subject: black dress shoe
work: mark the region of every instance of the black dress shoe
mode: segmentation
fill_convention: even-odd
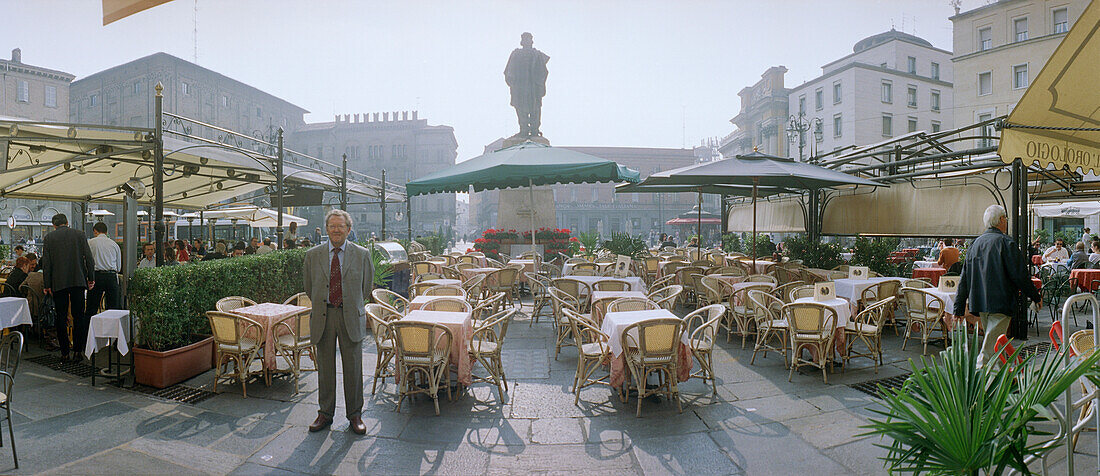
[[[319,415],[316,419],[309,427],[309,432],[317,432],[322,430],[328,427],[332,424],[333,420],[330,418],[323,415]]]
[[[349,429],[355,433],[363,436],[366,432],[366,427],[359,415],[350,419]]]

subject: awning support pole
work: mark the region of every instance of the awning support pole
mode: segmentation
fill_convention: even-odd
[[[154,208],[154,231],[157,267],[164,265],[164,242],[165,236],[163,192],[163,166],[164,162],[163,145],[163,128],[162,124],[163,102],[163,86],[159,81],[155,87],[155,145],[153,178]]]
[[[340,195],[341,210],[347,211],[348,202],[347,193],[347,154],[345,153],[342,157],[342,173]]]
[[[757,198],[759,179],[758,177],[753,177],[752,201],[753,203],[753,228],[752,239],[753,247],[752,245],[753,263],[753,273],[755,273],[756,265],[756,259],[757,253],[756,249],[757,239],[756,233],[757,227]]]
[[[284,175],[283,169],[284,163],[284,157],[283,130],[280,126],[277,131],[278,135],[277,144],[276,182],[277,194],[276,193],[277,221],[276,234],[277,238],[276,249],[280,249],[284,246],[283,239],[283,227]]]
[[[701,256],[701,250],[703,237],[701,231],[701,215],[703,203],[703,196],[701,191],[697,193],[697,202],[698,206],[697,211],[697,234],[698,238],[697,243],[697,250]]]
[[[386,234],[386,171],[384,168],[381,173],[381,177],[382,185],[380,189],[381,226],[381,232],[380,236],[383,241],[387,239]]]
[[[535,206],[534,202],[533,179],[529,176],[529,190],[530,210],[531,232],[532,255],[534,258],[536,251],[535,226]]]
[[[407,233],[410,245],[413,239],[412,230],[411,200],[412,197],[408,195],[406,190],[406,198],[405,203],[406,207],[407,227]]]

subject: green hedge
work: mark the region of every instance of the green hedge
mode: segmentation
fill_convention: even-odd
[[[304,289],[302,270],[306,248],[280,251],[263,254],[165,267],[137,269],[130,283],[128,291],[131,312],[140,322],[138,341],[144,347],[159,351],[172,349],[191,343],[193,334],[210,334],[210,328],[204,312],[214,310],[218,299],[229,296],[243,296],[258,302],[281,302]]]

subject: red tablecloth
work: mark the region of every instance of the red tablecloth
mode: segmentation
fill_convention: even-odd
[[[1076,283],[1077,290],[1091,292],[1095,291],[1097,287],[1093,287],[1093,280],[1100,280],[1100,269],[1075,269],[1071,271],[1070,279]]]
[[[944,275],[947,271],[945,268],[914,268],[912,272],[912,278],[916,279],[919,278],[930,278],[933,285],[938,285],[939,278]]]
[[[1036,277],[1032,277],[1031,279],[1036,288],[1036,289],[1041,291],[1042,287],[1042,283],[1041,279]]]
[[[1035,255],[1031,257],[1031,259],[1032,263],[1037,266],[1041,266],[1043,263],[1042,257],[1039,255]]]

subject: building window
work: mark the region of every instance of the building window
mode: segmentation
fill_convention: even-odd
[[[981,127],[981,135],[986,137],[979,139],[978,144],[979,147],[988,147],[992,146],[992,139],[989,137],[993,135],[993,128],[992,124],[987,124]],[[992,114],[987,113],[978,115],[978,123],[992,120]]]
[[[985,72],[983,73],[979,73],[978,78],[978,95],[981,96],[988,95],[992,93],[992,83],[991,72]]]
[[[833,104],[837,104],[841,103],[842,99],[842,86],[840,81],[836,81],[838,82],[833,83]]]
[[[258,118],[262,118],[262,110],[260,107],[256,107],[256,117]]]
[[[1055,9],[1052,13],[1053,19],[1053,31],[1055,34],[1068,32],[1068,10],[1065,8]]]
[[[228,107],[229,105],[229,101],[228,96],[224,95],[221,98],[221,102],[223,107]]]
[[[888,137],[892,136],[892,116],[888,114],[884,114],[882,117],[882,135]]]
[[[132,94],[135,96],[139,96],[141,93],[141,82],[139,81],[135,81],[132,86]]]
[[[931,130],[933,133],[940,132],[941,130],[941,123],[938,121],[932,121],[931,124]]]
[[[1024,41],[1028,39],[1028,26],[1027,17],[1015,19],[1013,22],[1015,37],[1016,42]]]
[[[803,95],[799,97],[799,112],[803,115],[806,111],[806,97]]]
[[[909,56],[907,59],[907,69],[908,73],[913,74],[917,74],[917,70],[916,66],[917,62],[915,57]]]
[[[931,72],[930,77],[935,80],[940,80],[940,65],[935,62],[931,62]]]
[[[992,45],[992,36],[990,26],[985,28],[979,29],[978,33],[979,37],[979,51],[983,51],[991,49]]]
[[[907,89],[907,103],[908,107],[917,107],[917,86],[910,85]]]
[[[907,132],[911,133],[916,131],[918,127],[918,122],[917,118],[912,117],[908,117],[908,127]]]
[[[1013,66],[1013,85],[1014,89],[1022,89],[1027,87],[1029,82],[1028,73],[1028,65],[1025,64]]]
[[[835,114],[833,118],[833,138],[840,138],[842,135],[842,114]]]
[[[887,81],[883,81],[881,87],[881,101],[885,103],[892,103],[892,83]]]
[[[940,92],[933,90],[931,93],[930,99],[931,107],[930,105],[932,111],[940,111]]]
[[[29,85],[28,81],[24,80],[18,80],[17,101],[20,102],[29,102]]]
[[[597,187],[593,186],[591,190],[592,192],[592,201],[594,202],[598,202],[599,200],[599,191]]]
[[[56,87],[54,86],[46,85],[44,92],[44,103],[46,107],[57,107],[56,92]]]
[[[815,92],[815,110],[822,110],[823,106],[823,90],[819,87]]]
[[[96,107],[98,104],[98,94],[91,94],[89,97],[89,107]]]
[[[181,81],[181,93],[185,95],[189,95],[190,93],[189,84],[186,82]]]

